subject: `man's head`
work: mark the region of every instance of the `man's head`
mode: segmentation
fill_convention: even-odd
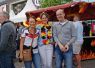
[[[9,14],[6,12],[0,12],[0,23],[4,23],[3,22],[8,20],[9,18]]]
[[[56,16],[59,21],[64,21],[65,17],[65,14],[63,9],[58,9],[56,12]]]
[[[76,15],[74,15],[73,21],[79,21],[80,17],[77,13]]]

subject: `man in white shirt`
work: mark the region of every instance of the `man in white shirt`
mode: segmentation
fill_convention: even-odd
[[[80,55],[81,47],[83,43],[83,26],[81,21],[79,21],[79,16],[77,15],[75,15],[73,19],[74,20],[73,24],[74,24],[77,32],[77,36],[76,40],[73,45],[73,52],[75,60],[77,64],[77,68],[81,68],[81,59]]]

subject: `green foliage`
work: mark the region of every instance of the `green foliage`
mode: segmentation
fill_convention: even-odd
[[[43,8],[53,6],[61,4],[61,0],[41,0],[41,7]]]
[[[67,2],[73,1],[71,0],[63,0]]]
[[[40,0],[41,6],[41,8],[44,8],[52,6],[58,5],[72,1],[73,0]]]

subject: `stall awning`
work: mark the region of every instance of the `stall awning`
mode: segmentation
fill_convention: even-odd
[[[75,5],[79,3],[80,2],[71,2],[73,3],[68,3],[61,5],[54,6],[46,8],[42,8],[37,10],[28,12],[26,13],[27,15],[30,14],[37,16],[38,15],[42,12],[47,12],[56,11],[58,9],[62,9],[75,6]]]
[[[68,18],[71,16],[72,18],[73,15],[78,13],[79,15],[80,13],[81,20],[84,20],[95,19],[95,11],[94,13],[95,9],[95,2],[91,3],[83,2],[72,2],[70,3],[64,4],[62,5],[54,6],[46,8],[44,8],[37,10],[29,12],[26,12],[26,14],[27,16],[32,15],[36,16],[37,18],[41,12],[47,12],[50,16],[50,18],[53,22],[53,20],[56,21],[57,20],[55,15],[55,11],[58,9],[65,9],[66,17],[71,20],[73,19]]]

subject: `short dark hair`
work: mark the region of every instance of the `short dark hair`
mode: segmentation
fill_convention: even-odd
[[[64,13],[65,13],[64,9],[59,9],[57,10],[56,11],[56,12],[60,10]]]
[[[0,12],[0,15],[7,16],[9,19],[9,13],[4,11],[5,12]]]

